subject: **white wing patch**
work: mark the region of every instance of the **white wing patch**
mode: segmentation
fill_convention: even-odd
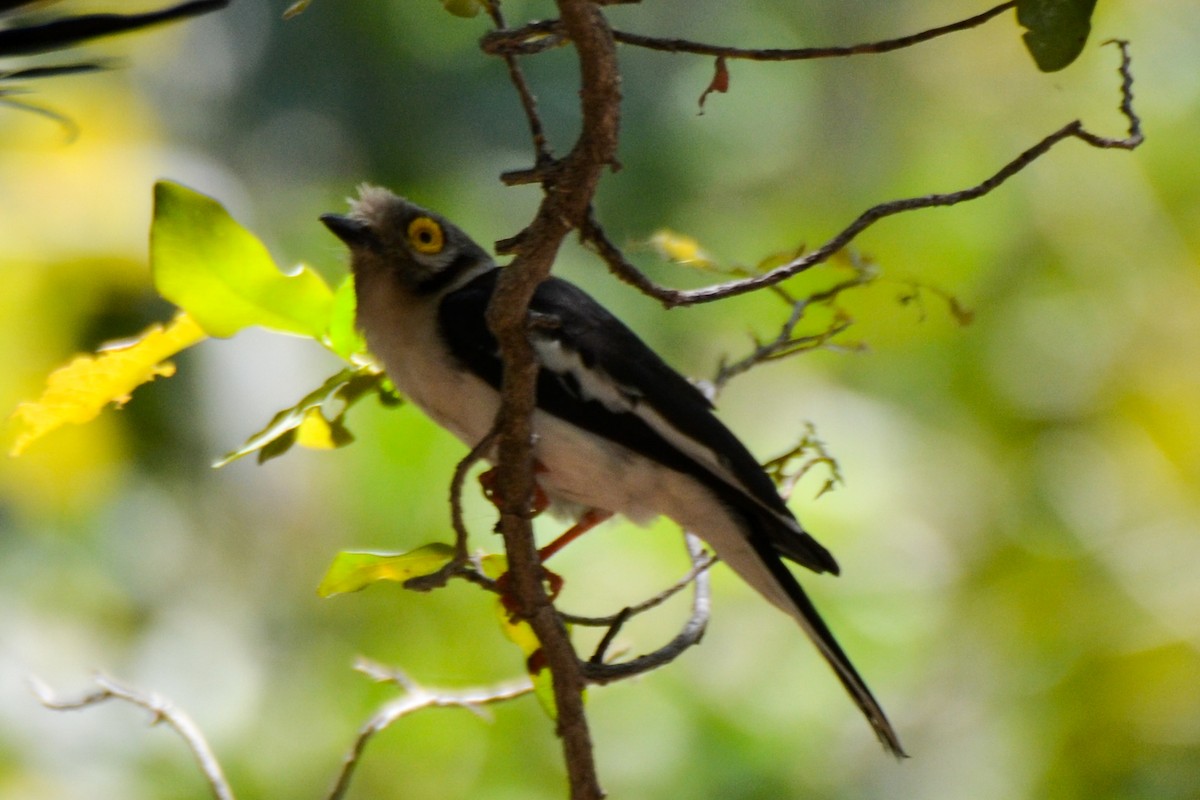
[[[694,461],[702,465],[730,486],[738,490],[797,534],[804,533],[795,520],[770,508],[745,487],[738,478],[712,449],[681,432],[648,403],[642,402],[642,393],[636,388],[618,383],[605,373],[584,364],[579,352],[564,346],[561,340],[534,332],[531,342],[542,368],[561,376],[570,376],[583,400],[597,402],[614,414],[634,414],[672,446]]]
[[[600,402],[606,409],[615,414],[636,413],[640,393],[637,389],[618,384],[605,374],[585,366],[578,351],[566,349],[560,340],[544,336],[535,336],[531,339],[541,367],[557,375],[571,376],[583,400]]]

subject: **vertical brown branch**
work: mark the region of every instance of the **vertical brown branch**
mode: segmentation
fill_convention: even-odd
[[[580,59],[582,116],[581,133],[569,155],[553,168],[545,181],[546,193],[534,220],[513,245],[517,257],[502,274],[488,312],[488,321],[500,344],[504,379],[499,419],[497,492],[502,499],[500,526],[509,562],[512,593],[520,613],[527,618],[539,638],[547,666],[551,670],[558,716],[558,733],[562,741],[572,799],[595,800],[604,796],[597,779],[582,695],[585,680],[566,628],[550,603],[541,582],[541,570],[527,513],[533,491],[532,417],[535,407],[536,366],[526,329],[528,304],[538,284],[547,277],[562,241],[569,232],[582,224],[604,167],[615,162],[620,106],[619,77],[612,34],[602,13],[588,0],[557,0],[561,18]]]

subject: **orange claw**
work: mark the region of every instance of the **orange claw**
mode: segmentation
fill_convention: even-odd
[[[479,481],[485,496],[498,509],[502,510],[503,500],[496,488],[498,467],[493,467],[480,474]],[[549,507],[551,501],[542,488],[535,482],[529,513],[530,517],[538,516]],[[541,464],[535,462],[534,470],[535,475],[546,471]]]
[[[612,512],[589,508],[573,526],[538,551],[539,561],[543,563],[570,543],[612,516]],[[511,595],[510,573],[506,572],[498,578],[496,582],[501,601],[511,617],[516,617],[518,610],[516,599]],[[553,602],[562,590],[564,583],[562,576],[541,566],[542,579],[547,583],[549,600]]]
[[[496,579],[496,587],[499,593],[499,597],[509,615],[510,619],[517,619],[520,610],[517,602],[511,591],[511,583],[510,572],[505,572]],[[552,602],[556,600],[563,587],[565,582],[562,576],[542,566],[541,571],[543,581],[547,584],[548,592],[548,599]]]

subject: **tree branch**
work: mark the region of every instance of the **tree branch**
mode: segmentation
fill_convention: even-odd
[[[620,43],[663,52],[692,54],[753,61],[793,61],[883,53],[911,47],[942,36],[979,26],[1004,12],[1016,8],[1016,2],[1009,1],[963,20],[897,38],[853,45],[798,48],[765,48],[759,49],[707,44],[681,39],[660,38],[617,30],[613,30],[613,38]],[[501,29],[488,34],[483,38],[482,45],[485,52],[498,55],[533,55],[560,45],[568,38],[559,20],[537,21],[515,29]]]
[[[655,283],[633,265],[607,236],[594,217],[590,216],[581,232],[582,239],[595,250],[618,278],[660,301],[667,308],[709,302],[775,285],[827,260],[875,223],[889,216],[925,208],[950,206],[979,198],[991,192],[1043,156],[1059,143],[1068,139],[1079,139],[1094,147],[1132,150],[1144,141],[1140,120],[1132,106],[1132,79],[1128,43],[1122,40],[1112,40],[1121,52],[1121,63],[1118,71],[1122,78],[1120,110],[1129,123],[1128,135],[1118,138],[1103,137],[1086,130],[1079,119],[1068,123],[1023,152],[992,175],[975,186],[957,191],[889,201],[871,207],[820,247],[786,264],[761,274],[695,290],[670,289]]]
[[[583,221],[603,168],[615,162],[620,106],[619,74],[610,30],[600,10],[588,0],[557,0],[562,23],[577,49],[581,75],[581,132],[571,152],[543,182],[546,192],[533,223],[509,244],[517,256],[501,275],[488,311],[488,324],[499,342],[504,374],[497,452],[497,490],[501,499],[500,530],[504,538],[514,604],[536,633],[551,672],[558,719],[557,730],[562,742],[572,799],[597,800],[603,796],[596,774],[590,735],[581,699],[585,681],[567,631],[543,590],[540,565],[527,513],[533,493],[532,416],[535,406],[536,365],[527,335],[527,308],[536,286],[547,276],[563,238]]]
[[[876,221],[904,211],[957,204],[987,194],[1067,138],[1079,138],[1096,147],[1133,147],[1140,142],[1140,124],[1133,111],[1127,47],[1122,42],[1122,111],[1130,121],[1130,136],[1124,140],[1097,137],[1076,121],[1044,138],[980,184],[960,191],[892,201],[873,206],[820,248],[775,269],[708,288],[688,291],[661,288],[633,267],[605,234],[591,212],[591,199],[604,166],[615,166],[620,95],[613,34],[597,5],[587,0],[557,0],[561,20],[530,25],[517,32],[504,30],[498,0],[489,0],[493,21],[501,29],[483,38],[483,50],[504,57],[530,123],[537,159],[533,168],[503,175],[506,184],[541,182],[545,194],[534,221],[516,236],[496,244],[499,251],[516,255],[501,277],[488,311],[488,323],[499,343],[504,372],[501,407],[497,421],[497,487],[501,531],[509,561],[510,597],[519,615],[529,621],[541,644],[541,652],[552,675],[558,721],[572,798],[601,798],[581,696],[585,683],[608,683],[658,668],[700,641],[709,615],[708,578],[690,539],[695,587],[692,617],[676,637],[661,649],[619,665],[602,663],[606,651],[633,608],[606,619],[609,629],[589,662],[579,660],[559,615],[547,597],[527,513],[534,489],[532,431],[537,369],[528,337],[528,304],[536,287],[547,276],[565,234],[577,227],[584,242],[596,249],[617,276],[670,306],[707,302],[775,285],[830,258]],[[581,71],[581,133],[569,155],[558,162],[550,158],[532,97],[514,57],[569,40],[577,50]],[[860,46],[789,51],[701,50],[709,55],[777,60],[884,52],[978,24],[1014,7],[1007,2],[971,19],[900,39]],[[778,340],[757,348],[750,361],[755,364],[812,343],[792,333],[806,306],[797,303]],[[686,50],[687,42],[652,43],[630,42],[670,50]],[[529,49],[523,38],[536,35],[543,41]],[[723,380],[738,372],[737,365]]]
[[[30,679],[31,688],[43,707],[54,710],[76,710],[88,708],[112,700],[120,700],[152,712],[151,724],[164,723],[181,738],[196,761],[215,800],[234,800],[234,793],[203,734],[190,717],[166,698],[153,693],[149,694],[122,684],[105,675],[96,675],[93,679],[99,690],[73,700],[59,698],[46,684],[37,679]]]
[[[620,43],[664,52],[697,54],[732,59],[778,62],[885,53],[914,46],[941,36],[976,27],[1017,6],[1016,2],[1005,2],[975,16],[956,22],[897,38],[853,45],[779,49],[755,49],[706,44],[680,39],[666,39],[614,30],[614,38]]]
[[[325,800],[343,800],[367,743],[375,736],[403,717],[420,710],[433,707],[460,707],[479,714],[482,706],[523,696],[533,691],[532,682],[526,679],[486,688],[474,688],[463,690],[434,690],[423,687],[414,682],[402,671],[360,658],[355,668],[377,681],[394,683],[404,691],[403,695],[386,703],[361,726],[354,741],[344,757],[333,786]]]
[[[706,555],[701,540],[689,533],[685,533],[685,543],[694,566],[694,591],[691,615],[679,633],[667,644],[655,651],[626,662],[614,663],[602,663],[603,650],[599,648],[592,660],[580,663],[580,667],[589,682],[601,684],[627,679],[668,664],[688,649],[701,641],[710,616],[711,606],[711,595],[709,575],[707,568],[715,559]],[[630,616],[618,614],[612,626],[617,629]],[[604,647],[615,635],[615,630],[611,630],[602,643]],[[703,569],[699,566],[707,560]]]

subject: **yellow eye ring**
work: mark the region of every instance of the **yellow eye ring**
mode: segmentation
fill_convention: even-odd
[[[421,216],[412,220],[407,229],[407,234],[410,245],[419,253],[430,255],[440,253],[444,246],[444,235],[442,227],[432,218],[425,216]]]

